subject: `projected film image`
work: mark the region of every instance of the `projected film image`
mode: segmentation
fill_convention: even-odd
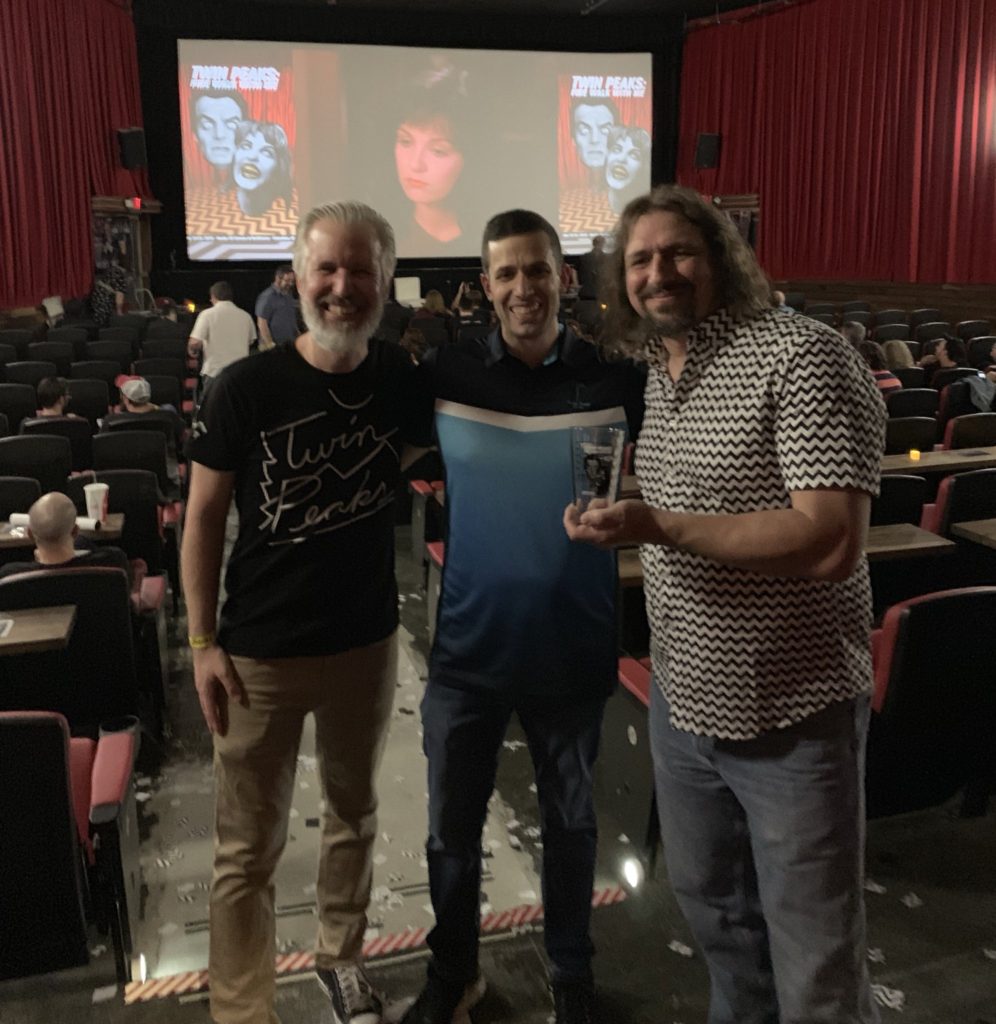
[[[649,188],[652,114],[649,54],[587,54],[419,49],[375,46],[180,40],[179,79],[188,256],[194,261],[288,259],[300,211],[322,202],[345,197],[365,200],[385,215],[394,227],[401,258],[475,257],[484,223],[494,213],[517,205],[536,209],[559,228],[566,253],[587,252],[593,236],[609,231],[629,197]]]

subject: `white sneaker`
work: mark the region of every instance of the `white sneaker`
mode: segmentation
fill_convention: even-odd
[[[332,969],[319,968],[315,971],[319,984],[331,1001],[334,1024],[382,1024],[383,1000],[376,991],[362,966],[358,964],[346,964]]]

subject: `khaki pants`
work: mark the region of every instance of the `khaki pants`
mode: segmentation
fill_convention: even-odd
[[[212,1018],[219,1024],[280,1024],[274,1009],[275,914],[273,873],[286,842],[297,755],[305,714],[315,714],[317,764],[324,800],[317,892],[319,925],[315,959],[322,968],[357,959],[361,951],[372,878],[372,849],[376,831],[376,775],[385,745],[396,680],[397,640],[394,634],[384,641],[332,656],[264,660],[232,658],[249,698],[247,708],[230,702],[228,733],[213,738],[216,785],[215,859],[210,905],[210,990]]]

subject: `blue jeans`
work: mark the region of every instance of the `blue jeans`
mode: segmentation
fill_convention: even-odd
[[[430,969],[437,976],[456,985],[472,980],[477,973],[482,833],[489,799],[494,787],[499,752],[513,710],[522,724],[535,770],[543,846],[542,886],[545,914],[545,944],[555,980],[590,979],[593,948],[589,933],[597,838],[591,774],[597,754],[605,699],[601,697],[573,702],[510,702],[499,694],[459,689],[429,682],[422,703],[423,745],[428,761],[429,801],[429,836],[427,847],[430,889],[436,924],[427,938],[434,957]]]
[[[654,684],[651,697],[650,729],[660,823],[670,881],[683,913],[705,957],[711,978],[708,1024],[868,1024],[880,1019],[871,998],[867,966],[863,891],[864,827],[864,754],[870,702],[865,698],[837,703],[789,727],[746,741],[727,741],[693,735],[671,727],[667,699]]]

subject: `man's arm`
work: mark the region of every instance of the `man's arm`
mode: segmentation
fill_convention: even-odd
[[[193,650],[194,677],[202,712],[211,732],[223,735],[227,730],[227,699],[244,700],[244,691],[228,655],[214,640],[219,587],[227,515],[234,486],[235,473],[218,471],[194,461],[191,465],[181,559],[181,567],[187,610],[189,636],[196,638],[210,638],[202,648]]]
[[[203,340],[192,335],[188,336],[187,348],[187,352],[189,356],[193,357],[202,349],[204,344]]]
[[[271,334],[268,322],[264,317],[258,316],[256,320],[259,336],[259,349],[266,350],[274,347],[275,343]]]
[[[655,544],[693,552],[730,566],[769,575],[839,582],[850,577],[864,552],[871,499],[867,493],[851,489],[798,491],[790,493],[791,507],[730,515],[709,515],[678,513],[653,508],[642,501],[626,500],[601,509],[591,509],[580,515],[572,504],[564,512],[564,526],[570,538],[603,546]]]

